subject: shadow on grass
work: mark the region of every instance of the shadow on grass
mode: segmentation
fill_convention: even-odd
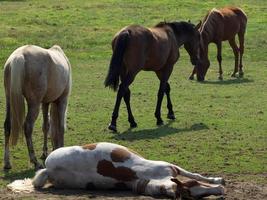
[[[239,84],[245,83],[249,83],[254,82],[254,80],[246,78],[237,78],[235,79],[222,80],[212,81],[204,81],[203,84],[208,84],[223,85]]]
[[[35,173],[33,169],[29,169],[16,172],[12,171],[12,169],[10,170],[3,170],[3,172],[4,176],[0,178],[4,179],[2,180],[6,180],[10,182],[11,182],[18,179],[31,178],[33,177]]]
[[[119,140],[127,140],[129,141],[147,139],[151,139],[158,138],[173,134],[185,132],[197,131],[207,129],[209,129],[208,126],[202,123],[197,123],[188,128],[178,128],[170,127],[170,126],[172,123],[172,121],[169,121],[168,123],[164,125],[154,129],[149,129],[137,131],[132,131],[134,130],[130,129],[122,133],[117,134],[113,136],[114,139]]]

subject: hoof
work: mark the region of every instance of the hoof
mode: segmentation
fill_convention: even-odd
[[[157,126],[159,126],[164,125],[164,124],[163,120],[157,120]]]
[[[130,122],[130,128],[136,128],[137,127],[137,123],[135,122]]]
[[[244,77],[244,72],[239,72],[239,77],[242,78]]]
[[[234,78],[236,77],[236,74],[234,73],[230,76]]]
[[[108,126],[108,129],[114,132],[117,132],[116,126],[111,124]]]
[[[194,80],[194,76],[190,76],[189,79],[190,80]]]
[[[221,76],[218,77],[219,80],[223,80],[223,77]]]
[[[10,170],[12,168],[10,163],[6,163],[3,168],[5,170]]]
[[[169,115],[168,113],[167,118],[171,120],[175,120],[176,119],[174,114],[172,113],[170,114]]]
[[[35,165],[35,169],[34,167],[35,171],[37,171],[44,168],[43,165],[39,164],[41,163],[36,163]]]

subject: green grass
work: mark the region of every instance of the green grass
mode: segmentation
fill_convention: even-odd
[[[65,135],[65,145],[73,145],[103,141],[115,142],[130,147],[150,159],[163,160],[178,164],[188,170],[219,175],[227,174],[253,175],[267,173],[267,76],[267,6],[265,2],[260,0],[214,1],[205,1],[187,0],[183,1],[167,0],[144,1],[138,0],[120,0],[83,1],[77,0],[59,1],[48,0],[44,1],[0,1],[0,65],[4,66],[5,61],[12,52],[18,47],[25,44],[34,44],[48,48],[54,44],[59,44],[64,49],[72,64],[73,78],[73,87],[69,103],[67,131]],[[176,117],[175,122],[165,120],[165,125],[159,128],[155,124],[154,112],[158,87],[158,80],[153,72],[140,72],[131,87],[132,93],[132,109],[139,127],[133,130],[128,130],[127,114],[125,104],[121,106],[118,124],[119,133],[115,134],[106,129],[110,119],[116,95],[113,91],[104,88],[103,83],[111,55],[111,42],[113,35],[123,27],[130,24],[141,24],[147,26],[152,26],[162,20],[190,20],[195,23],[202,19],[210,8],[231,5],[241,6],[248,15],[248,21],[244,62],[245,77],[241,79],[230,78],[230,74],[233,70],[234,61],[232,51],[227,43],[223,43],[223,59],[224,81],[217,81],[217,71],[216,50],[214,45],[210,46],[211,67],[207,75],[207,81],[201,84],[187,79],[192,69],[186,50],[181,49],[181,57],[176,66],[170,79],[172,99]],[[34,176],[33,167],[29,162],[25,142],[23,141],[11,150],[11,160],[14,168],[8,173],[0,172],[0,189],[14,179]],[[35,148],[37,155],[41,155],[42,144],[41,117],[39,117],[33,135]],[[5,108],[4,89],[0,86],[0,124],[4,123]],[[167,113],[166,100],[164,100],[162,110],[164,120]],[[4,133],[0,138],[0,145],[4,146]],[[3,83],[3,76],[0,76],[0,82]],[[0,158],[4,157],[1,149]]]

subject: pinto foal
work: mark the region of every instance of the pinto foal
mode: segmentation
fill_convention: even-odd
[[[123,146],[111,143],[102,142],[80,146],[62,147],[52,152],[47,158],[45,162],[46,168],[38,171],[31,183],[35,188],[42,188],[48,181],[56,188],[102,189],[129,189],[137,193],[152,196],[165,196],[173,198],[177,198],[185,195],[193,198],[197,198],[212,195],[224,195],[224,188],[221,184],[225,181],[221,178],[204,177],[199,174],[189,172],[175,165],[162,161],[156,161],[148,160]],[[176,178],[178,175],[190,178],[190,180],[182,182]],[[12,190],[16,190],[16,181],[7,186]]]

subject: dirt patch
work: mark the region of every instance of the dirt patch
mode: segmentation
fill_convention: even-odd
[[[8,189],[0,190],[0,200],[10,200],[39,199],[54,200],[63,199],[70,200],[74,199],[79,200],[86,200],[90,199],[97,200],[111,200],[115,199],[136,200],[150,200],[155,199],[148,196],[144,196],[136,195],[129,191],[105,191],[99,190],[95,191],[75,190],[62,190],[48,189],[40,191],[35,192],[30,194],[14,194],[7,190]],[[267,184],[266,180],[261,183],[256,183],[256,181],[240,181],[239,176],[226,176],[226,194],[225,199],[230,200],[249,200],[251,199],[256,200],[260,200],[267,199]],[[259,179],[263,180],[267,178],[267,174],[260,174],[262,175],[257,175]],[[207,199],[212,200],[219,199],[224,199],[222,198],[214,197],[204,198]]]

